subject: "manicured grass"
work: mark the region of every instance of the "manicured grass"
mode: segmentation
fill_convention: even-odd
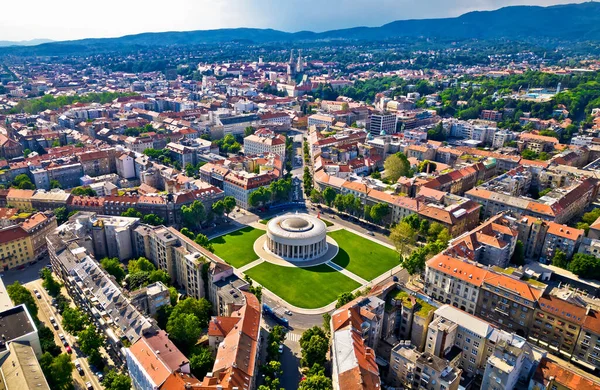
[[[253,250],[253,246],[256,239],[265,234],[264,230],[257,229],[250,227],[246,227],[242,229],[226,235],[215,238],[210,241],[213,246],[215,254],[234,267],[239,268],[260,258]]]
[[[285,267],[264,262],[244,272],[248,275],[269,290],[294,306],[309,309],[319,308],[327,305],[336,300],[339,294],[352,291],[361,285],[327,265],[321,265],[307,268]]]
[[[264,225],[268,225],[266,224],[273,218],[269,218],[265,219],[262,219],[258,222]]]
[[[399,257],[397,252],[384,246],[345,230],[338,230],[328,234],[336,240],[339,246],[339,252],[333,260],[334,263],[342,267],[366,280],[370,281],[396,266],[399,265]]]
[[[334,225],[333,223],[327,220],[323,219],[321,219],[325,224],[328,227],[330,227]]]

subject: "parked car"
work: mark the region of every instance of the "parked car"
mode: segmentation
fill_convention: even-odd
[[[278,351],[280,354],[283,353],[283,344],[280,344],[278,350]]]
[[[41,299],[41,295],[37,289],[35,289],[33,290],[35,295],[37,299]]]
[[[58,324],[55,319],[54,317],[50,317],[50,321],[54,329],[57,330],[59,329]]]
[[[65,348],[66,352],[70,354],[72,353],[72,351],[71,347],[67,344],[66,343]]]
[[[59,334],[59,338],[61,341],[65,341],[66,339],[64,334],[62,333]]]
[[[374,236],[374,233],[371,231],[367,231],[367,234],[371,236]]]
[[[91,382],[86,382],[86,389],[89,390],[93,390],[93,387]]]
[[[104,377],[103,378],[103,373],[98,371],[98,372],[95,373],[96,377],[97,376],[99,381],[102,382]]]
[[[77,358],[74,362],[75,367],[79,374],[82,376],[84,375],[84,372],[78,359]]]
[[[289,316],[293,315],[292,314],[292,313],[288,308],[286,311],[285,309],[285,314]]]

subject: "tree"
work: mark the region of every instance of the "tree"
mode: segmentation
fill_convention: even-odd
[[[348,292],[345,292],[338,295],[337,303],[336,304],[336,308],[342,307],[343,306],[354,299],[354,297],[352,293]]]
[[[220,217],[224,214],[225,210],[225,205],[223,200],[220,200],[212,204],[211,208],[213,213],[218,216]]]
[[[7,289],[8,294],[14,305],[25,304],[30,314],[33,318],[37,318],[38,308],[33,296],[29,290],[23,286],[19,282],[15,282],[8,286]]]
[[[149,275],[151,275],[147,272],[138,272],[134,273],[130,273],[127,278],[128,289],[133,291],[143,287],[149,284]]]
[[[336,197],[336,192],[332,188],[328,187],[323,191],[323,198],[326,204],[327,204],[330,208],[333,203]]]
[[[333,388],[332,384],[332,380],[323,374],[318,375],[307,376],[305,380],[301,381],[299,384],[298,390],[330,390]]]
[[[26,159],[32,152],[31,150],[26,148],[25,150],[24,148],[23,154]]]
[[[344,212],[346,208],[346,204],[344,200],[344,195],[340,194],[337,194],[334,200],[334,206],[338,211],[343,212]]]
[[[384,203],[378,203],[371,207],[370,212],[370,216],[369,214],[370,219],[377,223],[380,223],[385,216],[389,214],[390,210],[388,204]]]
[[[211,307],[210,302],[204,298],[197,299],[193,298],[188,298],[179,302],[175,307],[173,311],[172,315],[185,314],[192,314],[199,319],[202,328],[207,328],[210,319]]]
[[[585,254],[581,253],[576,253],[573,257],[568,269],[576,275],[590,279],[600,279],[600,259],[592,255]]]
[[[53,179],[53,180],[50,181],[50,188],[53,189],[57,188],[58,189],[62,188],[62,187],[59,181]]]
[[[303,179],[304,191],[306,195],[309,195],[313,187],[313,180],[312,175],[308,166],[305,166],[304,170]]]
[[[160,282],[166,285],[170,283],[171,279],[169,275],[166,271],[162,270],[155,270],[151,272],[150,271],[148,278],[149,283],[153,283]]]
[[[68,307],[63,311],[62,316],[62,326],[67,332],[74,333],[81,331],[84,329],[87,322],[87,316],[80,310],[76,308],[72,308]]]
[[[54,213],[56,217],[57,223],[59,225],[61,225],[67,221],[67,215],[68,215],[66,207],[62,206],[55,209],[54,208]]]
[[[214,252],[214,249],[212,245],[206,235],[199,233],[194,240],[197,244],[207,249],[211,252]]]
[[[116,281],[120,284],[125,277],[126,273],[123,267],[118,258],[105,258],[101,260],[100,264],[107,273],[115,277]]]
[[[88,327],[78,333],[80,349],[87,355],[91,354],[93,350],[97,350],[103,345],[104,341],[94,325],[89,325]]]
[[[196,239],[195,238],[195,234],[187,228],[185,227],[180,230],[180,231],[182,234],[192,240]]]
[[[207,216],[204,204],[196,199],[190,206],[183,206],[181,209],[182,218],[185,226],[192,230],[201,227]]]
[[[233,211],[235,209],[236,205],[236,201],[234,197],[232,196],[226,196],[223,200],[224,205],[225,209],[224,210],[227,215]]]
[[[51,389],[65,390],[73,388],[73,383],[72,372],[74,368],[74,364],[72,363],[69,355],[65,354],[61,354],[55,357],[48,353],[44,353],[40,359],[40,365]]]
[[[553,258],[552,259],[552,265],[558,267],[565,269],[567,269],[569,265],[569,263],[567,257],[565,253],[559,249],[557,249],[554,254]]]
[[[405,268],[410,275],[414,275],[420,272],[424,269],[426,260],[426,256],[430,248],[423,247],[416,250],[411,253],[407,258],[403,258],[401,264],[403,268]]]
[[[321,202],[323,199],[322,193],[317,190],[318,189],[313,188],[310,193],[310,198],[312,203],[321,203]]]
[[[511,260],[512,263],[518,266],[524,265],[525,263],[524,246],[522,241],[521,240],[517,240],[513,254]]]
[[[19,189],[27,189],[31,190],[35,189],[35,185],[31,182],[31,180],[27,174],[20,174],[15,177],[12,184],[12,187]]]
[[[254,127],[250,126],[249,126],[245,128],[244,133],[244,137],[245,137],[249,136],[255,133],[256,129]]]
[[[185,166],[185,173],[187,177],[193,177],[197,174],[197,170],[195,168],[191,163],[187,163]]]
[[[62,286],[59,282],[55,280],[50,269],[44,268],[41,272],[41,276],[43,280],[42,285],[48,292],[50,296],[55,296],[59,294]]]
[[[410,177],[410,164],[408,160],[404,154],[399,152],[395,154],[390,156],[385,160],[384,165],[385,172],[386,176],[390,181],[395,182],[401,177]]]
[[[302,351],[302,356],[301,365],[304,367],[311,367],[315,364],[319,364],[320,366],[324,366],[326,360],[326,356],[329,346],[329,340],[323,329],[316,326],[314,326],[303,333],[300,340],[300,344]]]
[[[190,347],[196,344],[202,333],[202,327],[199,318],[193,314],[188,314],[181,312],[176,312],[177,306],[171,314],[167,323],[166,329],[169,334],[169,336],[177,345],[182,350],[188,351]]]
[[[53,356],[57,356],[61,353],[61,349],[56,344],[54,340],[54,334],[52,330],[46,326],[45,327],[41,323],[38,327],[38,334],[40,341],[40,345],[43,352],[48,352]]]
[[[121,216],[125,217],[134,218],[142,218],[143,216],[143,214],[133,208],[128,208],[125,212],[121,213]]]
[[[206,373],[211,372],[215,360],[212,354],[208,348],[199,346],[193,349],[192,353],[189,359],[191,371],[197,378],[201,378],[205,377]]]
[[[322,315],[323,321],[323,329],[327,332],[325,333],[330,334],[330,326],[331,316],[329,313],[325,313]]]
[[[251,207],[256,207],[261,206],[267,203],[271,200],[272,196],[271,190],[267,187],[261,187],[251,193],[248,198],[248,201]]]
[[[164,225],[165,222],[164,219],[154,214],[147,214],[143,216],[142,221],[145,223],[149,225],[156,226]]]
[[[128,264],[128,271],[130,274],[140,272],[151,272],[155,270],[156,270],[156,268],[154,264],[147,259],[143,257],[141,257],[136,260],[130,260]]]
[[[415,230],[411,227],[409,223],[403,221],[391,229],[390,235],[390,239],[393,243],[402,258],[405,256],[410,248],[416,244],[416,234]]]
[[[77,196],[97,196],[96,192],[92,189],[88,187],[75,187],[71,192],[72,195]]]
[[[130,390],[132,386],[131,382],[131,378],[127,375],[122,374],[113,369],[109,370],[105,376],[102,384],[106,390]]]
[[[174,306],[177,304],[179,294],[176,288],[172,286],[169,287],[170,299],[170,303],[173,307]]]

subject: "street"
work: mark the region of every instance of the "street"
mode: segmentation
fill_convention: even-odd
[[[84,371],[83,377],[74,368],[73,373],[73,378],[76,389],[86,389],[85,383],[89,381],[92,383],[94,389],[101,389],[103,388],[97,378],[91,370],[86,359],[79,349],[73,345],[74,337],[65,331],[62,326],[62,317],[52,305],[51,302],[52,298],[48,294],[42,286],[42,280],[39,278],[23,285],[31,291],[37,289],[41,296],[41,299],[36,299],[39,308],[38,313],[39,320],[52,330],[54,334],[55,342],[60,346],[62,351],[66,353],[66,350],[61,341],[58,335],[61,333],[65,335],[66,340],[73,350],[70,356],[72,361],[78,359]],[[54,317],[58,326],[57,330],[54,329],[50,321],[50,317]]]

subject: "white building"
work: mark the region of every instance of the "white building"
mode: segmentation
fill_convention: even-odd
[[[326,126],[328,128],[334,125],[335,121],[336,121],[334,116],[330,115],[316,114],[314,114],[308,117],[308,127],[322,125]]]
[[[244,138],[244,151],[246,155],[251,155],[269,153],[278,154],[283,161],[285,159],[286,143],[285,136],[276,134],[272,131],[265,129],[261,129],[249,136]]]
[[[370,124],[369,129],[372,134],[383,135],[382,132],[384,132],[387,134],[392,134],[396,133],[397,120],[397,116],[394,114],[387,114],[372,114],[370,118]]]

